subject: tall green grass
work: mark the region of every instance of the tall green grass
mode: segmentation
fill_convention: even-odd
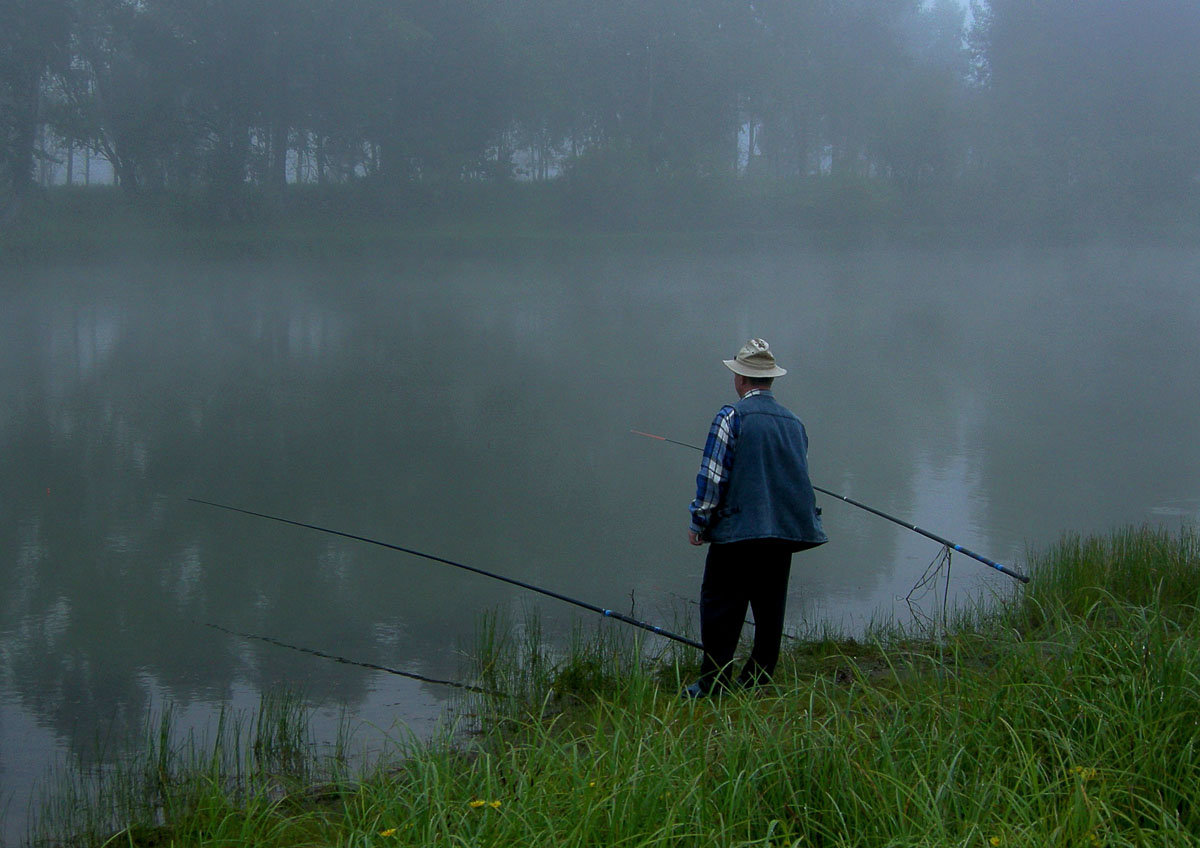
[[[1104,609],[1153,606],[1189,618],[1200,603],[1200,539],[1195,528],[1186,526],[1174,534],[1161,527],[1126,527],[1104,536],[1069,535],[1032,562],[1036,579],[1005,608],[1004,623],[1027,632],[1079,620]]]
[[[110,844],[661,846],[1177,846],[1200,844],[1200,619],[1195,601],[1200,572],[1195,533],[1141,528],[1097,538],[1067,538],[1032,561],[1030,587],[964,616],[935,640],[890,628],[856,641],[827,636],[797,644],[785,655],[774,687],[695,703],[677,697],[695,658],[650,652],[636,637],[610,628],[557,654],[548,653],[534,623],[511,626],[489,618],[473,653],[477,678],[502,695],[463,705],[482,716],[470,733],[397,749],[395,757],[356,781],[341,780],[327,804],[292,794],[217,791],[223,779],[213,770],[203,802],[160,801],[151,842],[131,823]]]
[[[307,813],[319,788],[340,784],[344,778],[344,736],[329,753],[320,754],[308,734],[310,713],[299,693],[283,691],[265,694],[254,714],[221,710],[210,736],[180,730],[175,709],[169,706],[147,720],[141,744],[126,745],[128,752],[98,758],[96,764],[60,768],[48,783],[31,842],[40,845],[166,845],[185,833],[188,844],[227,840],[250,845],[265,837],[281,845],[310,829]]]

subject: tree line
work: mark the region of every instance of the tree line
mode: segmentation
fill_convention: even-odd
[[[1200,7],[1192,0],[975,0],[969,10],[951,0],[251,0],[0,0],[0,187],[10,199],[28,195],[39,160],[84,148],[108,161],[124,194],[178,192],[211,198],[220,208],[236,209],[247,193],[284,195],[295,182],[439,185],[564,177],[583,184],[639,185],[740,179],[784,182],[825,177],[859,190],[883,192],[898,206],[918,209],[966,195],[1015,209],[1170,214],[1195,207],[1200,160]]]

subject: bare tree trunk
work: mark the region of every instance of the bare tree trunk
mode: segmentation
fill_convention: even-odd
[[[243,220],[247,213],[245,185],[246,179],[246,157],[251,135],[249,127],[233,118],[226,122],[224,134],[218,138],[214,154],[212,175],[209,188],[216,205],[216,211],[226,220]]]
[[[271,147],[270,172],[268,176],[268,182],[271,187],[282,191],[286,186],[287,179],[286,168],[287,161],[289,128],[285,122],[277,119],[272,128]]]
[[[37,148],[38,112],[38,96],[37,87],[38,79],[30,74],[13,86],[15,95],[10,106],[14,115],[12,135],[11,156],[9,164],[12,193],[18,199],[23,198],[32,186],[35,152]]]
[[[136,168],[126,157],[117,157],[113,164],[118,185],[124,194],[131,196],[137,195],[139,191]]]
[[[301,137],[296,149],[296,158],[294,170],[294,180],[297,185],[304,183],[307,169],[307,162],[311,137],[306,131]]]
[[[49,165],[50,161],[46,145],[46,128],[45,124],[39,122],[37,130],[37,155],[38,161],[37,165],[38,183],[43,187],[49,187],[52,177]]]

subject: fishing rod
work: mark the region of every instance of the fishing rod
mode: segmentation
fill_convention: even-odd
[[[964,554],[1009,576],[1023,583],[1029,583],[1029,577],[938,535],[879,510],[845,496],[814,485],[813,489],[857,507],[915,532],[941,544],[954,551]],[[703,448],[692,444],[637,430],[631,430],[632,433],[703,452]]]
[[[501,694],[484,688],[456,681],[434,678],[373,663],[355,660],[306,647],[288,643],[272,637],[233,630],[214,623],[195,621],[193,622],[239,638],[258,641],[341,663],[384,672],[423,682],[437,684],[461,689],[477,693],[495,696]]]
[[[317,531],[390,549],[461,569],[504,582],[545,595],[622,622],[644,629],[680,643],[702,650],[703,646],[699,642],[612,610],[604,608],[534,585],[435,555],[398,545],[316,525],[196,498],[187,498],[191,502]]]

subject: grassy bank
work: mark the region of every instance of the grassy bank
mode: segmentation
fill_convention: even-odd
[[[479,733],[412,747],[365,777],[316,772],[304,758],[279,753],[299,750],[300,723],[271,718],[251,755],[194,751],[184,758],[156,746],[125,789],[85,829],[57,826],[49,841],[120,845],[619,845],[806,846],[1193,845],[1200,828],[1200,545],[1197,533],[1138,529],[1099,538],[1068,538],[1030,563],[1033,583],[988,609],[961,611],[949,632],[934,638],[891,630],[860,641],[827,637],[793,643],[772,689],[692,704],[677,699],[678,686],[693,671],[672,654],[647,659],[623,634],[581,641],[563,658],[545,656],[535,630],[513,631],[485,622],[475,659],[478,681],[509,694],[463,705],[478,714]]]

